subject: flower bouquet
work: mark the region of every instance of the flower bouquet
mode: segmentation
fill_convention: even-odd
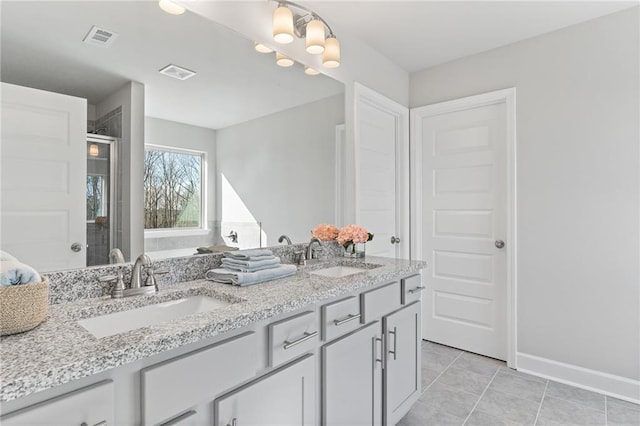
[[[365,256],[364,244],[373,239],[374,235],[370,233],[363,227],[355,225],[349,225],[342,228],[337,235],[337,243],[344,247],[346,257],[354,257],[359,258]]]

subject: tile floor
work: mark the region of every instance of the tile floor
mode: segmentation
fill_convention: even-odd
[[[397,426],[484,425],[489,426],[512,425],[567,426],[574,425],[640,426],[640,406],[610,397],[511,370],[503,362],[423,340],[422,349],[422,396],[407,415],[399,422]]]

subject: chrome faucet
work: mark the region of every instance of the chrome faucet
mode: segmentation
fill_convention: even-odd
[[[281,243],[286,240],[287,244],[288,245],[292,245],[292,241],[291,240],[288,236],[283,234],[278,238],[278,242]]]
[[[111,291],[111,298],[119,298],[137,295],[145,295],[152,294],[158,291],[155,276],[157,274],[167,274],[168,270],[156,271],[153,269],[152,262],[148,255],[142,254],[136,260],[133,266],[129,288],[127,288],[123,280],[123,275],[122,270],[119,266],[117,275],[111,275],[100,277],[99,280],[103,282],[116,282]],[[147,278],[143,282],[142,273],[143,269],[147,271]]]
[[[320,239],[313,237],[310,241],[307,247],[306,252],[306,256],[307,260],[310,260],[314,258],[313,254],[314,256],[313,244],[316,243],[321,247]]]

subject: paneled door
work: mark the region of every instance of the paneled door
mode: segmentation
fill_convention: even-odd
[[[401,105],[357,83],[355,89],[355,143],[356,223],[374,234],[374,239],[366,245],[366,254],[398,258],[409,258],[409,176],[408,109]]]
[[[412,128],[415,139],[416,168],[417,232],[421,247],[417,250],[428,263],[429,272],[423,274],[423,283],[427,288],[424,300],[423,335],[425,339],[503,360],[507,360],[509,344],[508,334],[510,293],[508,284],[509,226],[509,194],[508,141],[509,128],[505,101],[485,101],[478,106],[461,100],[412,110]]]
[[[3,83],[1,87],[2,103],[2,124],[1,189],[2,198],[1,225],[2,248],[38,270],[45,271],[84,267],[86,263],[86,183],[87,177],[86,118],[87,108],[85,99]]]

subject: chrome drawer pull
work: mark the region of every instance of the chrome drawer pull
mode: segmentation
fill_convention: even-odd
[[[170,426],[175,425],[179,423],[183,420],[196,414],[196,410],[191,410],[178,416],[160,425],[161,426]]]
[[[388,332],[389,334],[393,334],[394,337],[393,342],[394,342],[393,347],[393,351],[389,350],[389,354],[393,354],[393,359],[396,360],[397,358],[397,327],[394,327],[393,330]]]
[[[285,350],[295,346],[306,341],[315,337],[318,333],[318,331],[315,331],[310,333],[306,332],[305,332],[303,336],[291,342],[286,340],[284,342],[284,348]]]
[[[408,291],[409,293],[414,294],[412,293],[417,293],[421,291],[423,291],[427,288],[424,286],[419,286],[415,288]]]
[[[108,424],[106,420],[104,420],[100,422],[95,424],[94,426],[107,426]],[[85,422],[82,422],[80,426],[87,426],[89,425]]]
[[[349,314],[348,316],[342,319],[338,320],[334,320],[334,322],[335,326],[339,326],[346,323],[356,319],[358,319],[362,316],[359,314]]]

